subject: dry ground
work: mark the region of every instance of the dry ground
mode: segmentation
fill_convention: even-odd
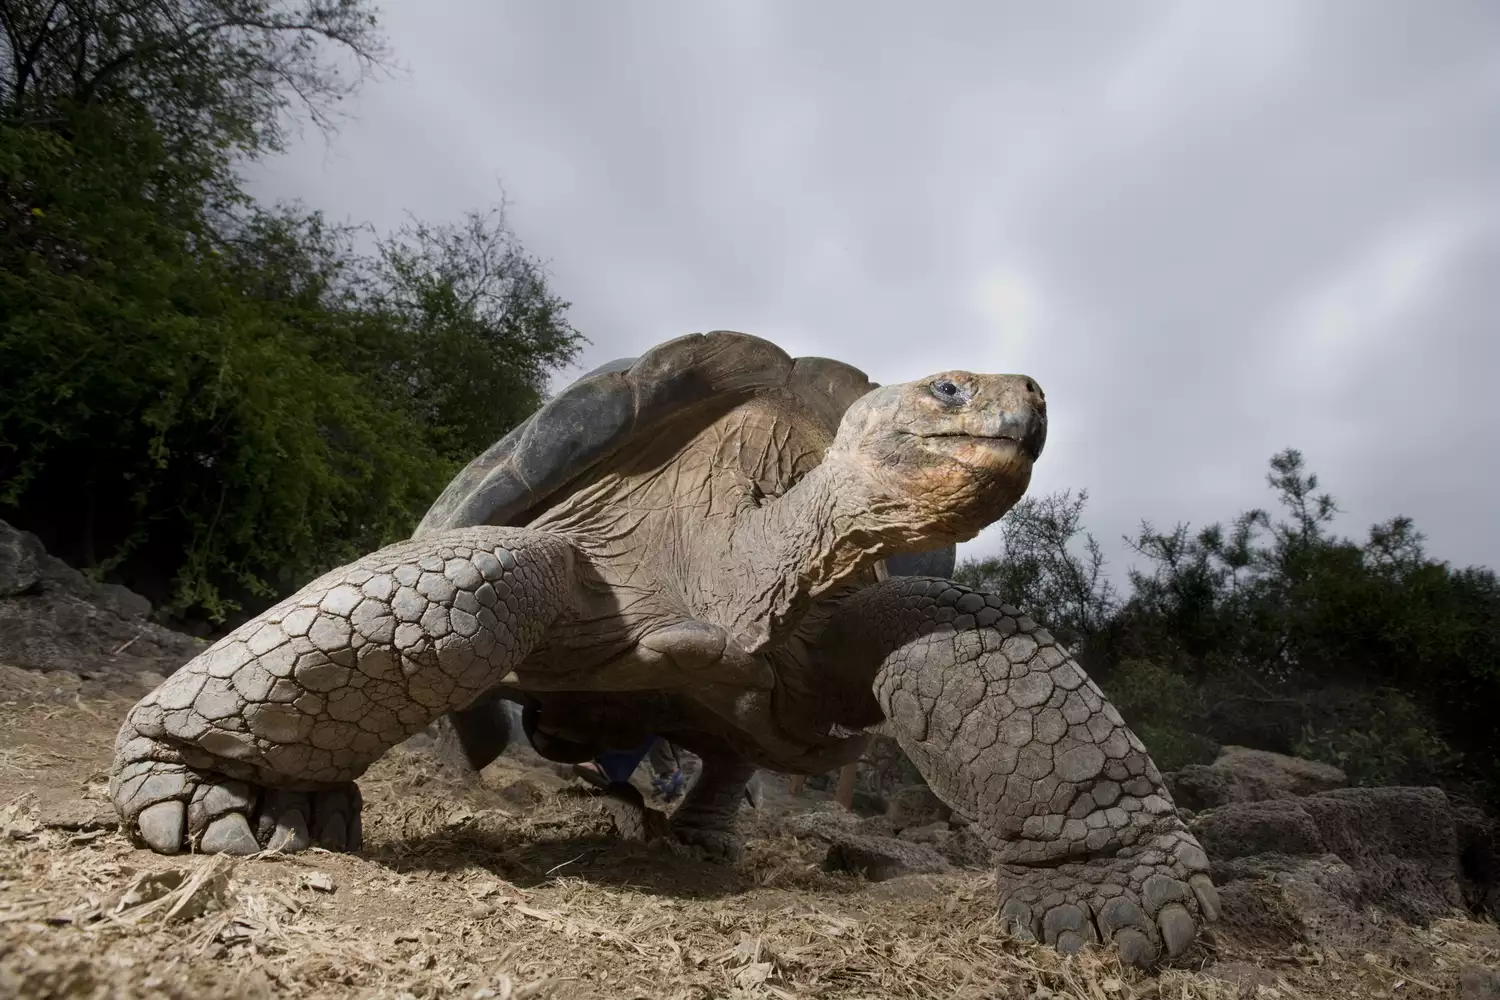
[[[873,884],[820,871],[821,848],[777,833],[774,805],[752,820],[748,859],[736,868],[713,864],[667,845],[620,840],[605,802],[553,773],[504,759],[485,771],[483,788],[464,791],[445,784],[415,757],[396,753],[364,779],[366,848],[359,857],[320,852],[229,861],[200,857],[164,858],[133,849],[116,831],[104,791],[112,741],[127,699],[81,700],[76,679],[0,668],[0,997],[297,997],[802,998],[1210,998],[1457,997],[1459,968],[1500,964],[1500,936],[1492,926],[1453,921],[1419,932],[1429,947],[1418,968],[1378,955],[1234,954],[1210,942],[1186,968],[1139,976],[1098,951],[1071,958],[1008,939],[993,919],[993,878],[980,872]]]

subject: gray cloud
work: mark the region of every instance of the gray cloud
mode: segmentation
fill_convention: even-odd
[[[1033,488],[1088,487],[1091,527],[1123,562],[1117,539],[1141,518],[1201,523],[1269,502],[1264,463],[1281,446],[1299,446],[1347,511],[1339,526],[1350,534],[1400,512],[1413,515],[1441,558],[1500,566],[1500,395],[1492,389],[1500,363],[1500,7],[1483,0],[1363,2],[938,4],[848,2],[600,5],[407,0],[387,3],[390,34],[408,75],[367,89],[331,147],[315,136],[255,175],[257,190],[387,227],[408,213],[439,219],[511,195],[511,219],[527,246],[547,259],[591,344],[579,370],[692,330],[735,328],[769,337],[794,353],[838,356],[889,382],[951,367],[1031,373],[1048,389],[1054,429]],[[999,544],[993,529],[965,548],[980,555]]]

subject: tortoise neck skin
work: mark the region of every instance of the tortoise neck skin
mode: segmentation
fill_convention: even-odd
[[[747,506],[734,520],[729,549],[735,563],[746,562],[761,568],[762,581],[748,614],[736,623],[748,652],[765,647],[795,624],[812,601],[869,570],[883,557],[900,552],[915,551],[948,541],[915,522],[907,504],[870,487],[874,484],[844,463],[825,460],[784,495]]]

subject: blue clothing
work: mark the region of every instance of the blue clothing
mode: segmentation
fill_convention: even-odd
[[[595,762],[611,784],[627,784],[640,763],[650,751],[657,739],[653,736],[636,749],[626,750],[609,750],[597,755]]]
[[[658,775],[654,777],[652,783],[655,790],[662,799],[670,801],[680,792],[683,781],[683,775],[680,768],[674,768],[669,775]]]

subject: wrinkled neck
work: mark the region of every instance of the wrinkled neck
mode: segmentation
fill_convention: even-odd
[[[795,625],[815,599],[854,579],[887,555],[916,550],[933,542],[932,526],[916,523],[910,503],[900,500],[894,491],[882,490],[870,477],[843,462],[825,460],[783,495],[738,513],[730,541],[731,564],[754,567],[755,585],[748,590],[759,606],[752,609],[759,621],[742,623],[742,640],[759,649]]]

